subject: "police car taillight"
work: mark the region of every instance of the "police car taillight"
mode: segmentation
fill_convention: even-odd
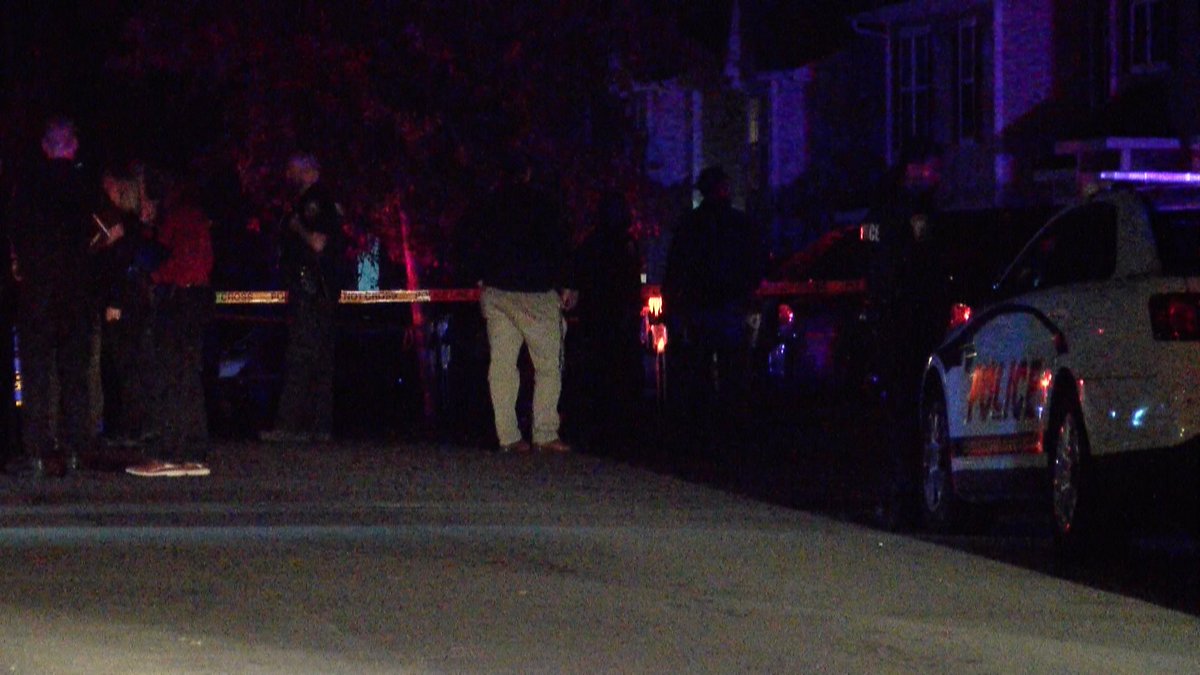
[[[972,308],[968,305],[961,303],[956,303],[950,307],[950,314],[947,327],[947,332],[966,324],[970,319],[972,315]]]
[[[1200,340],[1200,294],[1178,293],[1154,295],[1149,300],[1150,317],[1153,335],[1156,340]]]
[[[777,322],[780,333],[790,332],[794,324],[795,314],[793,310],[789,305],[781,303],[777,309]]]

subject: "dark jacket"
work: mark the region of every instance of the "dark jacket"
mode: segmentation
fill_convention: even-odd
[[[118,224],[122,226],[125,235],[109,245],[100,241],[93,245],[93,263],[97,299],[102,307],[117,308],[132,315],[144,316],[148,310],[150,302],[150,274],[161,261],[162,249],[154,240],[154,224],[141,221],[135,214],[122,211],[108,204],[97,213],[97,217],[110,228]]]
[[[338,207],[322,183],[315,183],[305,190],[297,200],[291,213],[285,221],[281,236],[281,269],[287,290],[309,295],[319,294],[329,298],[336,298],[341,288],[342,256],[346,246]],[[326,245],[320,253],[314,251],[289,224],[291,217],[299,218],[299,225],[308,231],[322,234],[327,237]]]
[[[641,311],[641,264],[635,242],[627,233],[598,229],[583,242],[575,253],[574,271],[576,288],[580,293],[576,310],[581,326],[598,331],[618,329],[625,332],[608,338],[617,339],[627,333],[629,338],[635,338]]]
[[[41,316],[46,312],[59,314],[86,310],[92,289],[87,247],[94,228],[90,219],[97,195],[86,187],[88,183],[79,165],[63,160],[52,160],[35,166],[15,195],[10,232],[11,243],[21,279],[20,306],[23,312]]]
[[[760,231],[742,211],[735,209],[728,201],[705,199],[700,206],[688,213],[677,226],[669,250],[663,287],[664,303],[668,312],[675,313],[726,308],[743,309],[749,304],[763,277],[766,265],[765,247]]]
[[[491,193],[469,217],[465,230],[476,240],[468,259],[469,275],[489,287],[518,292],[542,292],[571,286],[569,267],[569,232],[563,213],[557,202],[542,190],[527,184],[509,184]]]

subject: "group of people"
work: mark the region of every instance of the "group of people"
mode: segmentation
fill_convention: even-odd
[[[210,281],[214,260],[211,227],[192,181],[167,176],[136,161],[111,166],[96,178],[79,160],[79,134],[70,119],[58,118],[46,124],[38,161],[19,176],[6,217],[15,292],[15,321],[21,378],[20,455],[6,464],[8,474],[35,477],[62,475],[103,457],[129,456],[125,472],[139,477],[207,477],[208,424],[203,379],[204,336],[214,303]],[[286,377],[276,427],[262,434],[266,441],[324,440],[332,433],[333,359],[333,312],[338,292],[333,269],[342,231],[338,208],[319,182],[320,168],[314,156],[298,153],[288,162],[287,177],[300,196],[285,218],[281,234],[281,267],[289,293],[289,334]],[[100,451],[102,445],[138,449],[138,454]]]
[[[503,452],[565,452],[571,447],[560,438],[559,400],[564,360],[564,312],[575,311],[577,336],[575,430],[591,447],[614,453],[629,449],[641,404],[642,372],[639,328],[641,305],[641,259],[630,233],[632,217],[629,204],[618,191],[605,192],[598,200],[588,237],[572,252],[569,246],[569,230],[555,199],[531,184],[528,162],[517,162],[504,183],[474,213],[474,226],[466,229],[478,241],[474,263],[490,350],[488,377],[497,439]],[[740,418],[733,413],[747,401],[747,380],[756,292],[764,276],[767,259],[763,237],[745,213],[733,207],[731,179],[719,166],[702,171],[696,184],[704,200],[677,225],[669,251],[663,289],[664,307],[670,319],[669,355],[681,377],[678,397],[692,422]],[[533,367],[532,416],[529,439],[523,436],[516,411],[520,379],[517,357],[525,344]]]
[[[89,462],[104,443],[141,448],[141,456],[124,469],[134,476],[206,476],[208,437],[203,379],[203,338],[213,305],[211,225],[189,180],[170,179],[137,163],[110,168],[95,181],[78,161],[79,137],[71,120],[55,118],[45,127],[40,161],[22,174],[6,216],[16,294],[16,323],[21,369],[21,455],[6,467],[10,473],[33,476],[59,475]],[[641,259],[630,231],[633,213],[624,196],[613,190],[600,195],[586,240],[572,251],[569,222],[559,201],[531,180],[532,164],[524,156],[508,166],[501,184],[473,209],[465,227],[473,244],[465,262],[471,279],[479,284],[490,355],[487,376],[496,438],[502,451],[563,453],[572,450],[559,431],[567,311],[575,311],[578,391],[586,401],[576,407],[578,436],[593,447],[626,446],[641,392]],[[337,252],[345,249],[341,209],[320,180],[320,165],[312,155],[298,153],[289,160],[286,176],[298,195],[280,227],[280,268],[289,300],[285,374],[275,426],[259,436],[266,442],[322,442],[332,438],[335,314],[339,293]],[[664,294],[679,333],[673,348],[682,361],[701,371],[715,357],[722,382],[732,389],[747,365],[739,361],[747,306],[762,276],[762,241],[743,213],[731,207],[728,175],[711,168],[699,177],[704,202],[683,219],[670,251]],[[518,358],[526,347],[534,377],[529,435],[524,434],[517,410],[521,381]]]
[[[207,431],[201,372],[203,326],[212,303],[209,279],[213,261],[209,225],[187,181],[168,181],[138,164],[109,168],[97,182],[78,160],[79,136],[70,119],[51,119],[41,139],[42,158],[24,173],[12,196],[8,232],[16,294],[17,343],[21,367],[21,456],[7,466],[9,473],[33,476],[60,475],[96,457],[103,427],[110,442],[143,444],[145,456],[126,470],[136,476],[204,476],[210,471],[205,462]]]

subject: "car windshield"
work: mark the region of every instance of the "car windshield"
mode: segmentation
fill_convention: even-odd
[[[1200,194],[1193,190],[1164,190],[1146,195],[1150,206],[1151,224],[1164,274],[1172,276],[1200,276]]]

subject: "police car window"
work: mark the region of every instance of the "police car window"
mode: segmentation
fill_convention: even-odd
[[[1007,295],[1023,293],[1064,284],[1098,280],[1110,277],[1115,269],[1116,253],[1116,210],[1112,205],[1097,203],[1083,206],[1060,216],[1038,234],[1010,269],[1000,287],[1001,292]]]
[[[1151,224],[1164,274],[1175,276],[1200,276],[1200,204],[1192,203],[1184,203],[1168,205],[1159,203],[1151,213]]]
[[[1116,208],[1110,204],[1097,203],[1087,205],[1066,214],[1050,228],[1055,231],[1056,241],[1042,272],[1041,287],[1103,280],[1111,277],[1115,269],[1116,257]]]

